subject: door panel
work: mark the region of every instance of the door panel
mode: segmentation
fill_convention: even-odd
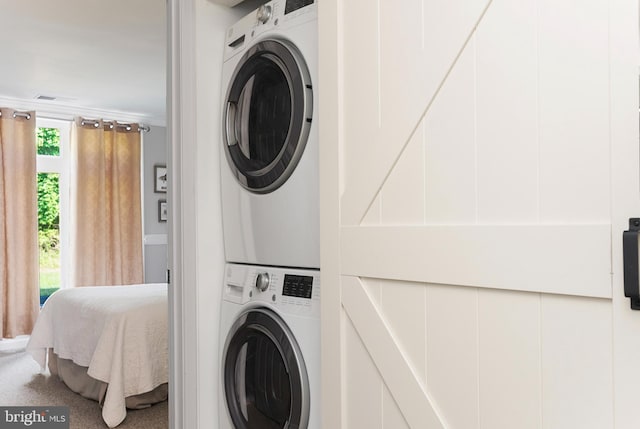
[[[350,404],[345,416],[347,427],[363,427],[377,429],[383,429],[382,418],[382,398],[383,382],[375,366],[361,341],[357,332],[351,323],[347,321],[345,325],[345,342],[347,349],[345,364],[345,396]]]
[[[425,311],[426,289],[423,285],[416,283],[389,281],[379,281],[380,289],[380,300],[378,304],[381,315],[389,324],[389,329],[403,351],[406,358],[413,369],[417,379],[426,385],[426,342],[427,338],[426,331],[426,315]]]
[[[335,82],[321,106],[323,139],[339,143],[323,147],[323,272],[335,286],[324,291],[325,416],[331,427],[378,427],[400,417],[351,405],[357,398],[350,369],[365,361],[375,381],[365,385],[385,407],[392,399],[408,428],[633,428],[636,423],[629,396],[640,395],[640,349],[633,341],[640,329],[640,316],[631,313],[622,294],[620,236],[629,216],[640,215],[638,160],[637,4],[616,0],[597,0],[586,5],[576,0],[457,1],[427,0],[360,2],[327,0],[320,10],[339,24],[320,55],[325,81]]]
[[[424,169],[423,135],[420,128],[413,136],[406,149],[398,161],[398,168],[393,170],[385,185],[385,192],[381,196],[381,220],[386,223],[393,224],[422,224],[424,220],[425,207],[424,200]],[[406,188],[406,183],[415,183],[410,189]]]
[[[345,224],[359,223],[402,150],[414,133],[418,123],[424,115],[470,37],[484,10],[485,3],[472,0],[459,0],[452,2],[434,1],[423,5],[425,19],[421,25],[421,32],[416,32],[410,25],[402,28],[410,34],[423,34],[426,49],[417,52],[407,51],[404,46],[385,47],[383,28],[398,30],[391,25],[397,14],[375,13],[375,9],[368,3],[365,8],[345,7],[344,23],[361,22],[363,12],[378,22],[375,31],[364,37],[360,26],[345,26],[344,52],[349,61],[357,61],[357,75],[353,69],[345,73],[345,104],[353,108],[344,111],[345,127],[345,138],[351,143],[343,148],[346,159],[354,161],[350,168],[344,169],[345,180],[348,185],[342,198],[342,215]],[[379,59],[372,68],[363,72],[362,65],[372,61],[364,57],[367,52],[372,53]],[[404,2],[402,7],[419,11],[420,1]],[[378,105],[378,110],[367,107],[369,101]],[[434,25],[425,25],[435,20],[448,20]],[[368,95],[361,99],[356,98],[364,92],[378,96]],[[351,83],[361,80],[352,90]],[[364,115],[378,112],[379,117]],[[393,71],[383,75],[384,69]],[[371,75],[378,76],[377,80],[372,79]],[[385,111],[385,105],[391,109]]]
[[[381,223],[382,215],[382,195],[378,194],[371,204],[366,214],[362,220],[361,225],[378,225]]]
[[[412,127],[418,122],[424,108],[424,99],[411,96],[412,92],[416,91],[424,94],[427,91],[433,91],[434,86],[431,81],[439,72],[425,74],[426,59],[425,55],[406,55],[407,52],[420,52],[424,49],[423,40],[423,18],[422,14],[423,6],[421,2],[406,2],[401,8],[392,2],[381,1],[379,5],[379,23],[378,32],[380,40],[378,45],[380,60],[378,65],[380,76],[378,83],[381,98],[378,101],[380,108],[380,129],[383,133],[377,137],[384,147],[390,146],[385,141],[391,128],[404,135],[399,139],[395,136],[394,141],[400,142],[408,136]],[[404,26],[405,31],[397,31],[397,28]]]
[[[414,376],[416,371],[390,330],[386,326],[385,321],[362,281],[355,277],[344,277],[343,304],[345,311],[382,379],[396,401],[410,427],[427,427],[436,429],[443,428],[443,423],[424,384]]]
[[[609,110],[610,106],[609,41],[608,0],[594,0],[577,9],[573,0],[540,0],[538,28],[539,32],[538,88],[539,100],[540,170],[541,221],[552,221],[562,220],[581,221],[610,220]]]
[[[538,134],[537,70],[536,63],[537,53],[536,2],[525,0],[512,1],[495,1],[491,3],[474,37],[476,44],[475,66],[476,102],[475,106],[476,118],[478,221],[491,223],[522,222],[536,222],[538,218],[538,167],[539,163]]]
[[[542,394],[540,348],[540,307],[541,295],[536,293],[527,293],[481,289],[478,293],[479,376],[480,424],[481,428],[509,429],[513,428],[526,429],[542,428],[541,401]]]
[[[476,325],[478,314],[477,290],[473,288],[455,287],[436,285],[426,285],[427,349],[427,386],[448,428],[471,429],[478,428],[479,413],[477,395],[478,387],[478,333]]]
[[[544,417],[544,427],[562,429],[569,427],[592,428],[613,428],[613,395],[611,302],[607,300],[588,299],[559,296],[543,296],[541,308],[541,328],[542,388],[543,394],[542,413]]]
[[[343,3],[342,7],[345,15],[353,18],[358,24],[344,27],[345,37],[349,38],[355,42],[343,46],[344,52],[344,70],[340,78],[350,89],[349,93],[341,94],[346,109],[351,111],[360,110],[363,114],[354,116],[344,123],[345,133],[359,138],[372,149],[376,149],[381,145],[376,137],[380,117],[379,90],[378,82],[380,78],[378,40],[378,8],[373,6],[371,0],[354,0]]]
[[[476,157],[477,149],[475,141],[476,128],[474,58],[475,42],[471,40],[443,85],[423,121],[425,154],[423,158],[424,166],[425,207],[426,211],[425,222],[429,224],[472,223],[477,219],[477,172]],[[388,180],[383,187],[383,196],[394,191],[388,185]],[[390,177],[397,175],[395,167]],[[408,181],[401,185],[406,190]]]
[[[383,406],[382,410],[383,414],[383,429],[410,429],[407,423],[393,398],[386,387],[383,393]]]

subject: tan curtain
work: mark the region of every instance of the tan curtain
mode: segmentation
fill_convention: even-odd
[[[2,107],[0,121],[0,338],[13,338],[19,335],[30,334],[38,314],[39,302],[39,280],[37,198],[36,141],[35,120],[35,112],[27,112],[28,117],[14,115],[15,111]]]
[[[141,143],[137,124],[131,124],[130,129],[120,126],[112,126],[110,122],[84,120],[77,117],[72,127],[72,143],[75,183],[71,193],[74,230],[72,234],[74,286],[138,284],[143,282],[141,200],[140,177]]]

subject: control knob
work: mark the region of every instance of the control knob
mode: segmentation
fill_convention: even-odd
[[[262,292],[266,291],[269,287],[270,282],[270,278],[268,273],[264,272],[265,273],[260,273],[257,275],[255,285],[258,290]]]
[[[271,18],[272,14],[272,10],[270,5],[263,5],[258,8],[257,13],[257,20],[263,24],[265,23]]]

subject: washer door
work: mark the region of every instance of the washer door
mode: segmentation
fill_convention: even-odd
[[[235,429],[295,429],[307,427],[309,416],[309,384],[305,365],[298,344],[285,322],[274,312],[266,308],[254,308],[241,313],[234,323],[228,335],[223,356],[223,379],[226,404]]]
[[[312,117],[312,88],[309,73],[305,62],[298,50],[289,42],[277,40],[264,40],[249,48],[239,62],[230,81],[224,108],[223,129],[226,156],[232,171],[242,186],[255,193],[269,193],[281,186],[293,172],[303,152],[308,138]]]

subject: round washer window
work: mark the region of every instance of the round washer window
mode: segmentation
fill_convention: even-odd
[[[277,314],[266,308],[255,308],[244,312],[237,318],[228,335],[223,356],[223,379],[226,403],[232,422],[237,429],[291,429],[306,428],[309,416],[309,387],[305,364],[296,341],[287,325]]]
[[[303,58],[296,48],[286,41],[274,40],[265,40],[254,45],[244,54],[234,72],[226,97],[224,111],[224,139],[227,159],[237,180],[248,190],[258,193],[272,192],[282,185],[292,173],[301,157],[308,138],[312,117],[312,89],[309,73]]]

